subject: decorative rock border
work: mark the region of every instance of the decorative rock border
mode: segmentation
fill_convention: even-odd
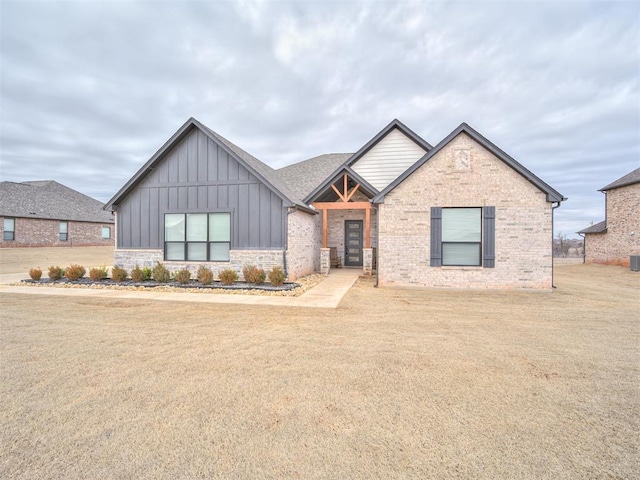
[[[203,285],[196,280],[192,280],[185,284],[180,284],[176,282],[160,283],[151,280],[137,283],[130,280],[116,282],[110,279],[104,279],[96,281],[87,278],[83,278],[73,281],[64,278],[54,281],[47,279],[34,280],[26,279],[21,281],[19,285],[25,285],[45,287],[107,289],[140,291],[149,290],[154,290],[210,294],[230,294],[253,295],[284,296],[299,296],[325,279],[326,275],[312,274],[301,278],[296,282],[287,282],[281,286],[275,286],[269,283],[253,284],[239,281],[229,285],[224,285],[220,282],[216,281],[209,285]]]

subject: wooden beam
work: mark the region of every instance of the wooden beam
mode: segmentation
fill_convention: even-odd
[[[343,199],[347,199],[346,198],[348,191],[348,181],[346,172],[343,176],[344,184],[344,194]],[[346,201],[348,200],[343,200]]]
[[[338,196],[343,202],[346,201],[345,198],[337,188],[332,184],[331,186],[332,188]]]
[[[371,203],[364,201],[360,202],[314,202],[312,205],[318,210],[335,210],[358,209],[372,209]]]
[[[371,209],[366,209],[365,212],[365,235],[366,233],[365,242],[365,248],[370,248],[370,219]]]
[[[360,185],[359,182],[352,190],[348,195],[346,199],[343,201],[348,202],[350,202],[349,201],[358,189],[359,189]]]
[[[327,248],[327,233],[328,215],[328,211],[327,209],[323,209],[323,248]]]

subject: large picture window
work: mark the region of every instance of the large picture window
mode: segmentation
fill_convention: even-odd
[[[15,218],[3,218],[3,241],[11,241],[15,240]]]
[[[447,266],[482,266],[482,208],[442,208],[442,265]]]
[[[182,261],[229,261],[229,255],[231,235],[231,213],[194,213],[192,214],[165,214],[165,260]]]

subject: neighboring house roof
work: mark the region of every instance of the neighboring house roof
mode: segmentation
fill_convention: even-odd
[[[334,153],[322,155],[281,168],[275,171],[280,175],[281,179],[289,184],[299,198],[303,199],[309,195],[319,184],[325,180],[339,167],[353,155],[350,153]]]
[[[604,233],[607,231],[606,224],[606,220],[595,224],[576,233],[581,234],[600,233]]]
[[[177,144],[196,127],[219,145],[230,155],[284,200],[290,206],[298,207],[311,213],[316,213],[311,210],[297,196],[293,189],[283,181],[275,170],[262,162],[225,138],[210,129],[192,117],[185,122],[178,130],[136,173],[105,205],[104,209],[109,209],[116,205],[151,172],[158,162],[163,159],[163,154]]]
[[[386,195],[395,188],[420,167],[432,158],[462,132],[464,132],[489,151],[517,172],[542,191],[546,193],[548,202],[560,202],[566,200],[564,196],[551,187],[514,159],[475,130],[465,123],[462,123],[432,149],[371,200],[375,203],[381,203]]]
[[[325,190],[344,169],[352,166],[384,138],[388,134],[394,129],[396,129],[401,132],[426,151],[429,152],[433,147],[426,141],[397,119],[394,119],[360,149],[349,157],[329,175],[325,176],[322,183],[316,185],[314,189],[304,197],[304,202],[309,202],[319,193]],[[367,183],[374,193],[378,193],[376,188],[371,186]],[[349,170],[349,174],[355,174],[354,170]]]
[[[57,182],[50,180],[45,181],[33,181],[18,183],[5,181],[0,183],[0,216],[26,218],[105,223],[113,223],[114,219],[112,214],[103,210],[103,203]]]
[[[625,186],[631,185],[636,183],[640,183],[640,168],[638,168],[618,179],[604,187],[598,191],[606,191]]]

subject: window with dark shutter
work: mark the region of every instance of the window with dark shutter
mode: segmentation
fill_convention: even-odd
[[[438,267],[442,266],[442,250],[441,246],[442,230],[442,207],[431,207],[430,243],[430,266],[434,267]]]
[[[495,268],[495,206],[488,207],[467,207],[453,208],[431,207],[430,260],[431,267],[448,266],[482,266],[486,268]]]

